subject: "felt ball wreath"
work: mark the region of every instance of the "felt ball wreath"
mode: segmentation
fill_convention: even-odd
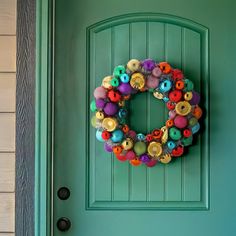
[[[95,99],[91,102],[90,107],[91,111],[96,113],[91,119],[91,123],[96,129],[96,139],[104,143],[104,149],[108,152],[113,152],[118,160],[123,161],[128,161],[134,166],[138,166],[143,163],[149,167],[155,166],[159,162],[166,164],[174,158],[182,156],[186,147],[192,144],[193,139],[193,135],[199,131],[200,125],[198,121],[202,115],[202,110],[199,105],[200,99],[200,95],[194,89],[194,85],[192,81],[186,78],[181,70],[172,68],[167,62],[157,62],[151,59],[147,59],[143,61],[133,59],[128,62],[126,66],[122,65],[115,66],[113,76],[107,76],[102,80],[102,84],[94,90],[94,95]],[[168,118],[163,127],[155,129],[148,134],[138,133],[132,129],[132,124],[127,124],[128,112],[127,103],[136,93],[142,93],[147,91],[152,92],[155,98],[164,101],[169,112]]]

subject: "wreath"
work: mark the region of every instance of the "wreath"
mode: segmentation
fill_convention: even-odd
[[[91,119],[91,123],[96,129],[96,139],[104,143],[104,149],[108,152],[113,152],[118,160],[123,161],[128,160],[132,165],[137,166],[143,163],[150,167],[155,166],[158,161],[166,164],[170,162],[173,157],[179,157],[183,155],[185,147],[191,145],[193,141],[193,135],[199,131],[200,125],[198,121],[202,115],[202,110],[199,106],[200,96],[194,89],[194,85],[192,81],[186,78],[181,70],[172,68],[167,62],[156,62],[150,59],[142,61],[133,59],[128,62],[126,66],[120,65],[114,68],[113,76],[107,76],[103,79],[102,84],[94,90],[94,95],[95,99],[91,102],[90,107],[91,111],[96,113]],[[131,99],[135,94],[147,91],[153,93],[154,97],[164,101],[169,111],[168,119],[162,128],[158,128],[147,134],[138,133],[130,128],[132,124],[128,125],[128,112],[127,101]]]

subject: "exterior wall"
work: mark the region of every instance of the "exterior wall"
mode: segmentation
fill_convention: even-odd
[[[16,0],[0,0],[0,236],[13,236],[15,229],[15,107],[16,73]]]

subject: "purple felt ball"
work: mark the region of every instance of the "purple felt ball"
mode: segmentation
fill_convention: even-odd
[[[159,84],[159,80],[155,77],[153,75],[149,75],[146,81],[146,84],[147,88],[157,88]]]
[[[104,87],[97,87],[94,91],[94,97],[97,99],[101,99],[99,98],[104,99],[106,98],[106,91]]]
[[[149,156],[146,154],[142,154],[139,159],[144,163],[148,163],[150,160]]]
[[[101,99],[97,99],[96,102],[96,107],[99,109],[103,109],[106,103],[103,99],[99,98]]]
[[[132,88],[130,84],[128,83],[121,83],[118,88],[118,90],[119,90],[121,94],[126,95],[127,95],[131,94],[133,89]]]
[[[191,106],[192,105],[196,105],[199,104],[200,100],[200,96],[197,92],[193,91],[192,90],[192,95],[193,95],[191,100],[190,101]]]
[[[113,151],[112,146],[111,147],[108,143],[104,143],[104,150],[108,152],[112,152]]]
[[[106,104],[103,110],[104,110],[105,114],[109,116],[113,116],[114,115],[118,112],[118,108],[117,104],[110,102]]]
[[[152,71],[154,69],[155,65],[155,61],[154,61],[151,59],[147,59],[142,62],[142,66],[145,71]]]

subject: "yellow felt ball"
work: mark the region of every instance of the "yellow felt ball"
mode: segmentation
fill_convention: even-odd
[[[100,111],[96,112],[96,118],[100,120],[103,120],[104,118],[104,113]]]
[[[118,124],[116,119],[107,117],[108,118],[104,118],[102,122],[102,127],[106,130],[110,132],[115,130]]]
[[[107,89],[108,89],[112,88],[111,84],[112,76],[107,76],[103,79],[102,84],[102,86]]]
[[[93,116],[91,119],[91,125],[96,128],[97,120],[96,116]]]
[[[132,72],[138,71],[140,67],[140,61],[136,59],[131,59],[127,64],[127,69]]]
[[[190,106],[189,102],[185,101],[181,101],[177,103],[175,109],[177,114],[182,115],[180,116],[185,116],[189,114],[191,111],[191,104]]]
[[[155,158],[159,157],[162,153],[162,147],[161,143],[157,142],[152,142],[148,145],[148,149],[147,150],[149,155]]]
[[[128,138],[126,139],[122,142],[122,146],[124,150],[129,150],[133,147],[133,143],[132,139]]]

